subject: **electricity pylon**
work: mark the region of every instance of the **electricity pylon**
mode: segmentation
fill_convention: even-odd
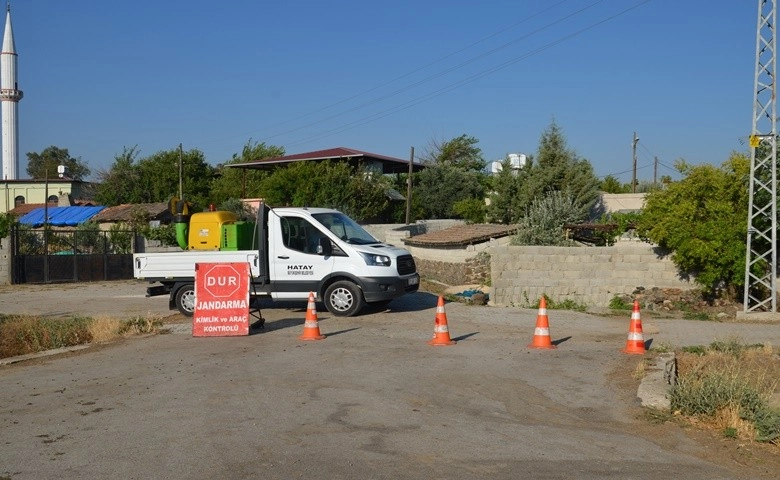
[[[758,0],[758,20],[757,24],[755,78],[752,133],[750,137],[751,156],[749,194],[749,203],[744,296],[744,312],[777,312],[776,298],[777,268],[777,107],[776,100],[777,56],[776,48],[777,42],[776,22],[777,18],[776,0]]]

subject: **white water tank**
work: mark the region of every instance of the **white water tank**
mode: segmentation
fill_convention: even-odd
[[[525,166],[527,162],[527,156],[524,154],[516,153],[512,153],[507,155],[511,168],[514,172],[514,174],[517,174],[519,170]],[[497,174],[501,172],[503,168],[503,164],[505,160],[500,160],[496,161],[489,162],[489,170],[491,174]]]
[[[527,158],[525,154],[517,153],[509,153],[508,157],[513,170],[517,170],[525,166],[527,161]]]

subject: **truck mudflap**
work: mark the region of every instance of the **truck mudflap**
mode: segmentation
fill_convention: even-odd
[[[399,278],[395,277],[367,277],[361,278],[362,287],[365,300],[369,303],[390,300],[405,294],[415,292],[419,289],[419,274],[415,274]]]
[[[166,295],[170,293],[170,288],[166,285],[159,285],[155,286],[149,287],[146,290],[146,297],[151,297],[155,296]]]

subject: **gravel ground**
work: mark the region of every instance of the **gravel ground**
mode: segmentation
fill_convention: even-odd
[[[299,341],[306,305],[262,303],[266,326],[245,337],[192,338],[189,321],[167,310],[167,297],[144,298],[146,283],[128,282],[0,287],[0,311],[7,314],[114,316],[154,315],[166,318],[174,333],[126,340],[67,354],[0,367],[0,476],[18,480],[32,478],[463,478],[586,478],[688,479],[775,478],[780,466],[777,454],[758,445],[745,445],[671,422],[650,423],[636,400],[638,381],[633,375],[644,357],[622,354],[630,318],[550,310],[550,333],[557,350],[529,350],[537,311],[447,303],[446,310],[454,347],[427,346],[433,331],[436,296],[421,292],[394,301],[388,310],[350,318],[332,317],[318,306],[320,328],[327,339],[314,342]],[[780,330],[776,324],[720,323],[646,317],[642,319],[647,343],[673,346],[704,344],[731,337],[780,345]]]

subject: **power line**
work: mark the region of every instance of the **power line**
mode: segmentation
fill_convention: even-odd
[[[268,128],[272,128],[286,124],[309,117],[321,112],[326,111],[367,94],[381,89],[429,68],[476,46],[507,31],[515,28],[549,11],[562,4],[566,3],[571,0],[562,0],[534,14],[499,30],[468,45],[435,60],[420,66],[404,74],[398,76],[386,82],[320,108],[293,118],[272,125]],[[525,37],[520,38],[491,50],[487,53],[473,58],[471,60],[479,59],[517,42]],[[589,8],[605,0],[600,0],[585,8]],[[419,84],[421,82],[415,82],[412,86]],[[452,68],[444,71],[449,72]],[[372,101],[368,104],[376,103]],[[427,78],[434,78],[434,76]]]
[[[514,44],[532,37],[575,16],[580,14],[601,3],[606,0],[599,0],[588,5],[521,36],[480,54],[467,59],[460,63],[430,75],[412,83],[401,87],[395,90],[324,118],[302,125],[286,131],[263,137],[267,139],[274,138],[296,132],[329,121],[388,99],[461,69],[466,66],[488,57]],[[332,107],[363,95],[359,94],[331,105]],[[400,79],[427,68],[427,66],[419,68],[408,74],[396,78]],[[382,87],[376,87],[365,92],[374,91]],[[329,109],[330,106],[316,111],[318,112]],[[549,8],[542,12],[528,18],[532,18],[548,10]],[[464,52],[470,46],[456,52]],[[395,82],[391,81],[382,86],[386,86]],[[454,53],[443,58],[448,58],[455,55]],[[430,64],[439,63],[441,59]],[[495,34],[485,38],[492,38]],[[296,143],[304,143],[305,140]]]
[[[473,47],[527,22],[552,10],[571,0],[561,0],[535,13],[459,49],[418,67],[381,84],[325,106],[286,120],[275,123],[263,128],[269,130],[301,120],[332,109],[373,92],[381,89],[429,68],[468,50]],[[328,121],[387,99],[442,76],[495,53],[532,35],[529,33],[476,56],[470,58],[460,64],[429,76],[384,95],[366,101],[360,104],[318,120],[272,135],[266,135],[262,138],[267,140],[299,131]],[[590,8],[606,0],[597,0],[589,5],[535,30],[533,33],[538,33]],[[222,137],[213,141],[222,140],[229,137]],[[251,131],[241,135],[251,135]],[[229,138],[236,137],[232,134]]]
[[[304,143],[322,138],[351,129],[358,125],[369,123],[425,102],[490,75],[560,44],[630,12],[652,0],[643,0],[638,3],[619,12],[566,35],[522,55],[509,60],[441,88],[420,96],[401,104],[323,132],[300,140],[287,143],[293,145]]]

